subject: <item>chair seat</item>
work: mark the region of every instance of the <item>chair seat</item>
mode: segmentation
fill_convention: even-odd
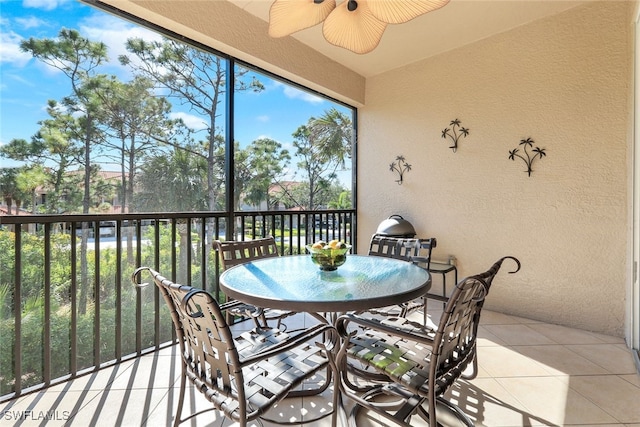
[[[370,379],[375,381],[380,377],[374,373],[381,373],[414,393],[426,395],[428,391],[429,372],[433,347],[424,342],[435,339],[436,331],[432,329],[402,317],[380,319],[371,319],[372,324],[359,330],[358,334],[350,337],[350,346],[346,352],[352,360],[357,360],[364,366],[373,369]],[[440,395],[457,376],[448,370],[446,375],[436,382],[435,394]],[[424,338],[420,341],[399,337],[401,332]],[[464,360],[450,361],[450,364],[457,363],[464,368],[468,362]],[[385,326],[394,330],[393,334],[377,329]],[[360,373],[367,375],[365,370]],[[369,328],[374,325],[376,329]]]
[[[247,397],[247,413],[262,413],[289,394],[296,387],[315,373],[328,367],[328,360],[322,348],[311,341],[303,345],[242,367],[245,393]],[[200,364],[187,354],[185,360],[187,367],[187,376],[204,395],[210,401],[227,416],[236,422],[240,420],[239,406],[237,402],[237,384],[233,383],[228,387],[224,387],[220,379],[211,378],[211,369],[203,371],[199,368]],[[292,339],[290,335],[277,328],[255,329],[240,334],[234,340],[242,365],[254,356],[268,348],[275,348]],[[213,382],[218,383],[218,387],[213,388],[209,385]]]

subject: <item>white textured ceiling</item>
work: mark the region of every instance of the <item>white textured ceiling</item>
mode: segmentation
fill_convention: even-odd
[[[328,44],[322,36],[321,25],[297,32],[292,37],[362,75],[368,77],[439,54],[550,15],[560,13],[585,2],[581,0],[562,1],[558,0],[451,0],[449,4],[440,9],[416,18],[408,23],[388,26],[378,47],[368,54],[360,55]],[[249,13],[267,21],[272,0],[228,0]]]

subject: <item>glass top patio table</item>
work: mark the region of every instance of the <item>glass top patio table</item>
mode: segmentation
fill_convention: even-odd
[[[357,311],[397,304],[423,296],[431,286],[431,278],[427,271],[409,262],[388,258],[370,256],[348,255],[345,264],[333,271],[322,271],[312,261],[310,255],[298,255],[267,258],[235,266],[223,272],[220,278],[221,289],[230,297],[256,306],[304,312],[336,312]]]

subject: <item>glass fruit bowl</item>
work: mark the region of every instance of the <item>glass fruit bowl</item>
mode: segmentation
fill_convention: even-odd
[[[329,245],[319,247],[314,245],[307,245],[306,247],[311,256],[312,261],[323,271],[331,271],[335,270],[346,262],[347,252],[351,249],[351,245],[347,245],[342,242],[339,246],[333,247],[327,246]]]

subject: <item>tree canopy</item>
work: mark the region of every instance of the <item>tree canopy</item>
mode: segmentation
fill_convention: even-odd
[[[42,120],[37,133],[23,139],[15,139],[0,148],[0,156],[25,163],[28,168],[2,174],[2,197],[10,203],[35,209],[34,191],[47,194],[47,203],[39,205],[41,213],[70,213],[98,211],[116,195],[122,212],[161,210],[168,211],[236,209],[242,208],[272,209],[278,202],[290,207],[313,209],[347,205],[338,196],[349,189],[340,188],[336,173],[346,168],[352,155],[353,126],[350,117],[332,107],[318,117],[311,117],[292,134],[292,141],[278,141],[264,136],[252,141],[235,141],[233,145],[234,206],[225,207],[228,160],[224,116],[226,112],[225,98],[228,91],[260,93],[265,90],[264,82],[246,68],[233,67],[234,77],[230,79],[227,59],[168,38],[156,42],[133,37],[125,42],[127,54],[119,56],[118,61],[129,70],[130,80],[125,82],[115,75],[104,72],[109,53],[105,43],[88,39],[76,30],[62,29],[56,38],[29,39],[22,42],[21,49],[43,63],[60,71],[69,79],[69,93],[60,99],[50,99],[46,107],[49,118]],[[194,128],[174,114],[177,106],[202,118],[203,129]],[[98,172],[108,164],[115,165],[120,173],[119,183],[100,181]],[[23,192],[24,176],[34,176],[29,183],[37,186]],[[298,181],[295,191],[282,183]]]

